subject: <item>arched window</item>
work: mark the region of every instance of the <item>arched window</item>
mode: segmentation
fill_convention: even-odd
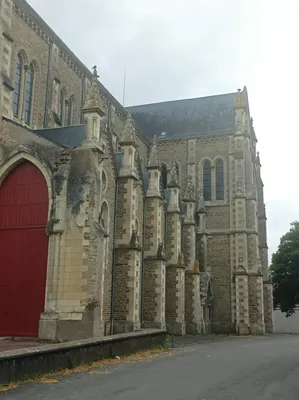
[[[25,90],[24,115],[24,119],[25,123],[30,124],[31,119],[32,103],[33,93],[33,89],[34,73],[32,65],[31,64],[27,70],[26,69],[25,80]]]
[[[99,218],[100,226],[101,224],[102,228],[108,231],[109,227],[109,216],[108,207],[106,202],[104,202],[101,207],[101,210]]]
[[[65,94],[64,90],[61,90],[60,94],[59,105],[59,116],[61,123],[61,125],[65,125],[64,124],[65,117],[64,119],[65,113]]]
[[[102,173],[102,191],[105,192],[107,188],[107,179],[106,174],[103,170]]]
[[[67,104],[66,111],[66,125],[70,126],[71,124],[72,126],[72,122],[73,106],[73,101],[72,97],[71,97],[68,102]]]
[[[167,168],[165,164],[162,164],[161,172],[161,176],[163,189],[167,189]]]
[[[224,200],[224,168],[223,161],[220,159],[218,159],[216,163],[216,200]]]
[[[203,192],[204,200],[206,201],[210,201],[211,199],[211,163],[209,160],[205,160],[203,167]]]
[[[17,64],[15,78],[15,86],[13,100],[13,113],[17,118],[19,114],[20,102],[21,88],[22,70],[22,64],[23,66],[22,58],[20,54],[18,54],[17,59]]]

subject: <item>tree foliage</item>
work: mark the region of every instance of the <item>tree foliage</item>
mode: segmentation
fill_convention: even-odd
[[[291,225],[289,232],[282,236],[277,252],[272,255],[272,264],[270,268],[273,286],[274,308],[280,308],[282,312],[286,313],[287,317],[294,313],[296,304],[299,304],[299,222],[295,220]]]

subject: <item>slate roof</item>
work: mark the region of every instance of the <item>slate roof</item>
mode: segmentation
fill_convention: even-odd
[[[85,138],[85,125],[76,125],[74,126],[68,126],[57,128],[52,128],[33,130],[32,132],[61,146],[72,149],[73,148],[80,147],[83,142]]]
[[[143,105],[128,107],[127,108],[132,110],[135,121],[144,133],[151,138],[155,135],[159,138],[183,138],[187,136],[197,136],[210,135],[221,132],[225,133],[234,130],[235,121],[234,104],[237,92],[227,94],[198,98],[172,101]],[[161,136],[164,131],[166,134]]]

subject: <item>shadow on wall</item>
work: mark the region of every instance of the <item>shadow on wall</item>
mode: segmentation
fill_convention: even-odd
[[[286,319],[286,314],[277,309],[274,311],[274,315],[275,333],[282,333],[299,334],[299,308],[295,308],[295,314],[287,318]]]

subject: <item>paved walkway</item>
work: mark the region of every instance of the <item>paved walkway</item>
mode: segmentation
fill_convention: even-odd
[[[243,338],[231,337],[221,341],[213,341],[203,344],[195,344],[174,349],[167,354],[149,358],[138,362],[125,362],[99,368],[89,372],[79,373],[63,377],[57,384],[30,383],[8,392],[0,394],[1,400],[30,400],[34,399],[51,400],[150,400],[262,400],[298,400],[299,386],[299,336],[281,336],[255,337]]]
[[[43,344],[33,339],[16,339],[12,340],[8,338],[0,338],[0,352],[8,350],[12,350],[17,349],[31,347],[37,346]]]

